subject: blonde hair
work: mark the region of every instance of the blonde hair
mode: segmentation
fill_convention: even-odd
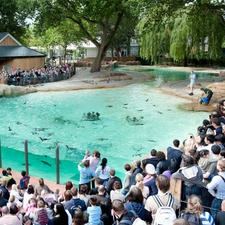
[[[137,173],[135,177],[136,183],[137,181],[136,185],[142,192],[144,187],[143,181],[143,177],[144,178],[142,174],[141,173]]]
[[[217,164],[218,164],[218,166],[221,170],[223,173],[225,170],[225,160],[224,159],[220,159],[222,160],[219,160]]]
[[[196,213],[200,218],[200,215],[203,211],[203,209],[201,201],[199,197],[195,195],[191,195],[190,197],[189,195],[187,209],[184,211],[189,212]]]

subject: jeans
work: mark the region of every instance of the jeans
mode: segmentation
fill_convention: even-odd
[[[212,200],[211,210],[212,211],[210,211],[212,216],[214,219],[215,221],[216,216],[219,211],[221,211],[221,204],[223,200],[221,199],[214,198],[213,202]]]

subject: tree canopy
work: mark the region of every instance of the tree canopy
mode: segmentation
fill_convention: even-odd
[[[141,56],[147,59],[151,58],[156,64],[159,56],[169,54],[176,61],[183,61],[185,65],[187,62],[187,58],[204,59],[210,59],[214,60],[219,59],[222,55],[222,50],[221,52],[222,45],[225,39],[225,31],[224,27],[225,23],[225,12],[224,14],[225,5],[220,1],[201,0],[193,1],[177,1],[173,4],[174,1],[170,0],[166,1],[160,0],[159,1],[149,2],[145,2],[146,6],[143,10],[140,22],[138,26],[140,36],[141,52]]]
[[[98,54],[95,60],[91,69],[92,72],[99,71],[101,67],[101,63],[105,55],[106,51],[109,47],[116,33],[119,28],[122,21],[125,16],[128,18],[132,16],[131,12],[132,8],[135,9],[134,5],[135,1],[127,0],[81,0],[77,1],[73,0],[56,0],[52,1],[46,0],[40,0],[37,10],[36,24],[39,31],[47,29],[51,26],[55,26],[61,23],[68,19],[79,26],[79,32],[88,40],[92,41],[96,46],[98,50]]]

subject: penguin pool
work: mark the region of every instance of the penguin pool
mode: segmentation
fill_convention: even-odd
[[[123,179],[124,175],[124,164],[129,163],[148,154],[152,148],[159,150],[164,149],[171,145],[174,138],[176,138],[182,141],[187,137],[188,133],[195,133],[196,127],[200,125],[202,120],[208,117],[208,113],[204,112],[183,111],[177,107],[188,100],[166,95],[156,88],[160,80],[161,83],[165,77],[159,72],[154,81],[132,84],[124,87],[108,89],[81,90],[61,92],[39,92],[11,98],[0,98],[1,107],[0,128],[2,163],[2,168],[11,167],[13,170],[20,171],[25,169],[24,150],[24,141],[28,140],[29,164],[29,174],[33,176],[42,177],[47,180],[56,181],[56,170],[55,151],[57,145],[59,147],[60,163],[60,183],[65,184],[69,179],[77,185],[79,180],[79,173],[77,169],[78,164],[83,158],[87,149],[91,152],[95,150],[100,151],[102,159],[104,157],[108,159],[108,165],[116,170],[116,175]],[[187,71],[182,77],[177,75],[178,79],[187,79]],[[132,67],[125,67],[120,70],[132,70]],[[165,76],[168,81],[170,76]],[[154,74],[150,70],[148,74]]]

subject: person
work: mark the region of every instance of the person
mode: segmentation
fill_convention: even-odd
[[[220,160],[222,158],[220,154],[221,150],[219,146],[217,145],[212,145],[211,148],[211,158],[209,160],[210,165],[208,169],[208,171],[207,169],[203,175],[204,181],[206,184],[211,180],[213,176],[217,175],[218,171],[217,168],[217,164],[218,160]]]
[[[158,163],[156,167],[156,171],[157,175],[159,175],[163,173],[163,172],[168,170],[169,168],[169,162],[166,158],[165,153],[162,151],[158,151],[156,156],[159,162]]]
[[[9,225],[22,225],[22,214],[18,214],[17,216],[18,211],[18,207],[17,209],[16,205],[11,205],[9,209],[7,206],[3,206],[2,209],[2,217],[0,217],[0,224]]]
[[[190,195],[192,196],[189,196],[186,210],[185,210],[183,214],[182,212],[180,217],[186,219],[191,225],[191,221],[194,221],[193,217],[196,221],[199,220],[199,224],[215,225],[214,219],[213,218],[210,214],[209,212],[204,211],[201,201],[199,197],[195,195]]]
[[[101,180],[101,184],[105,186],[105,185],[110,177],[110,168],[111,167],[107,166],[107,159],[105,158],[103,158],[101,162],[100,166],[98,166],[95,172],[96,176],[100,178]]]
[[[148,157],[142,160],[142,165],[144,170],[146,168],[144,167],[148,164],[153,164],[155,168],[156,168],[158,161],[157,156],[156,158],[157,150],[153,149],[150,151],[150,157]]]
[[[144,185],[143,181],[144,177],[141,173],[138,173],[136,176],[136,184],[131,186],[129,192],[128,191],[128,195],[129,193],[130,192],[132,188],[136,186],[137,187],[141,190],[143,197],[143,203],[145,204],[147,197],[148,199],[149,193],[149,189],[148,187]]]
[[[51,219],[51,224],[54,225],[68,225],[68,216],[62,204],[60,203],[56,203],[54,206],[54,212],[55,214],[52,220]]]
[[[155,165],[149,164],[147,164],[145,168],[146,177],[145,175],[143,179],[143,184],[149,188],[149,196],[152,195],[154,195],[158,193],[158,190],[156,184],[156,179],[157,175],[156,174],[156,170],[154,166]]]
[[[49,220],[46,208],[45,209],[45,204],[44,200],[40,198],[37,202],[37,208],[35,212],[34,220],[35,222],[33,223],[37,224],[36,223],[41,225],[45,225],[48,224]]]
[[[203,93],[201,98],[199,102],[200,104],[204,103],[204,104],[208,105],[213,95],[213,91],[211,89],[207,88],[200,88],[200,89]],[[204,96],[205,95],[207,96]]]
[[[8,200],[4,198],[3,193],[3,192],[0,188],[0,207],[6,206],[8,201]]]
[[[41,194],[42,190],[46,190],[49,194],[51,191],[48,186],[44,183],[44,179],[42,178],[40,178],[39,181],[39,185],[35,186],[35,193],[37,196],[41,196]]]
[[[97,200],[96,196],[91,196],[89,200],[90,204],[90,205],[91,206],[87,207],[88,223],[86,224],[91,225],[103,225],[103,223],[100,218],[101,218],[102,211],[100,206],[98,205],[97,204]]]
[[[171,174],[177,171],[180,167],[180,166],[182,159],[182,155],[183,153],[179,147],[180,143],[181,142],[177,139],[174,139],[173,141],[173,145],[172,147],[168,147],[167,150],[167,159],[169,162],[169,169],[171,173]]]
[[[193,70],[192,72],[191,70],[190,76],[189,74],[190,84],[190,89],[191,93],[190,91],[189,95],[193,95],[193,91],[195,86],[196,80],[196,75]]]
[[[87,159],[88,161],[89,159],[89,166],[92,171],[95,172],[98,164],[100,160],[100,156],[101,156],[100,152],[96,150],[94,150],[91,157],[90,155]],[[94,180],[92,180],[92,188],[94,188],[95,182],[94,184]],[[90,188],[89,189],[90,191]]]
[[[158,189],[158,193],[157,196],[164,205],[167,205],[168,201],[172,198],[172,205],[169,207],[172,207],[176,212],[180,207],[180,203],[178,199],[176,197],[172,196],[170,192],[169,193],[170,185],[170,180],[164,175],[159,175],[156,179],[156,184]],[[146,199],[145,209],[152,213],[152,215],[153,221],[154,221],[157,210],[159,207],[153,196],[149,196],[147,200]]]
[[[98,188],[98,192],[97,195],[95,195],[97,199],[97,204],[100,205],[102,211],[101,220],[102,221],[104,222],[104,225],[112,224],[113,221],[111,213],[111,201],[108,197],[104,196],[106,195],[106,190],[104,186],[102,185],[101,184]]]
[[[84,201],[86,205],[87,206],[90,196],[88,193],[88,186],[86,184],[82,184],[80,187],[79,191],[78,196],[80,199],[84,200]]]
[[[177,218],[179,219],[174,220],[172,225],[190,225],[188,221],[187,220],[182,218]]]
[[[225,217],[225,200],[223,200],[221,204],[221,210],[223,211],[218,212],[215,219],[215,224],[218,225],[224,225]]]
[[[110,171],[110,177],[108,181],[105,186],[108,194],[110,194],[111,190],[113,190],[113,186],[115,181],[118,181],[120,184],[122,189],[122,182],[120,178],[116,176],[116,172],[115,170],[111,168]]]
[[[152,219],[151,212],[147,211],[143,203],[143,196],[141,190],[136,186],[132,186],[131,190],[130,190],[128,195],[126,197],[125,202],[125,206],[126,210],[133,210],[137,214],[139,218],[150,223],[152,222]]]
[[[80,162],[78,165],[78,169],[80,173],[79,186],[79,190],[82,184],[86,184],[88,187],[88,193],[90,190],[90,186],[91,188],[90,184],[91,186],[90,182],[95,179],[96,173],[95,175],[95,170],[92,170],[90,167],[90,161],[88,160],[87,160]],[[81,166],[83,163],[84,167]]]
[[[85,224],[84,215],[82,210],[78,208],[76,208],[74,214],[73,221],[73,225],[84,225]]]
[[[123,183],[123,187],[122,194],[125,195],[129,192],[130,184],[131,177],[132,173],[131,172],[131,168],[130,164],[125,164],[124,167],[125,171],[126,171]]]
[[[172,174],[172,178],[177,179],[181,179],[183,182],[182,190],[183,188],[182,195],[183,193],[182,200],[187,200],[190,195],[195,194],[199,196],[201,196],[201,188],[206,186],[205,185],[203,181],[203,173],[199,166],[196,165],[193,158],[190,156],[183,154],[182,156],[184,167],[182,167],[176,172]]]
[[[19,209],[22,205],[22,202],[23,198],[20,194],[16,184],[13,184],[12,186],[12,190],[10,192],[10,197],[13,196],[15,197],[15,202],[18,208],[19,206]]]
[[[130,211],[126,210],[124,204],[121,200],[117,200],[117,199],[112,202],[112,213],[113,219],[115,223],[115,224],[119,225],[123,225],[127,224],[126,220],[130,221],[130,224],[132,224],[135,219],[135,214]]]
[[[125,197],[121,192],[122,191],[120,191],[122,187],[119,181],[115,181],[113,185],[113,190],[110,191],[110,198],[113,203],[114,198],[115,199],[121,199],[119,200],[124,201]]]
[[[26,171],[23,170],[21,173],[22,178],[21,178],[19,182],[20,184],[21,190],[23,190],[23,192],[26,188],[27,189],[30,178],[30,176],[26,175]]]
[[[138,173],[142,173],[143,171],[142,167],[141,166],[141,162],[142,161],[139,160],[135,161],[134,166],[134,168],[131,175],[130,182],[130,186],[133,185],[137,184],[136,183],[136,180],[135,180],[137,172]]]
[[[28,205],[28,201],[32,198],[36,197],[36,195],[34,193],[34,186],[32,184],[28,184],[28,188],[27,189],[24,193],[23,200],[23,209],[26,209]]]
[[[3,194],[3,197],[8,200],[10,196],[10,194],[8,188],[6,186],[7,182],[5,181],[1,181],[0,190],[2,190]]]
[[[22,221],[23,225],[33,225],[32,220],[29,218],[30,217],[26,215],[24,216]]]
[[[89,195],[94,195],[98,194],[98,190],[99,186],[103,185],[101,183],[101,179],[98,177],[96,177],[95,180],[95,187],[93,188],[91,188],[90,192],[89,190]]]
[[[71,191],[73,198],[71,200],[67,201],[65,205],[65,209],[68,210],[72,217],[73,219],[74,213],[76,208],[80,208],[83,212],[87,209],[85,202],[78,197],[78,189],[75,187],[74,186],[71,190]]]
[[[217,162],[218,175],[214,176],[209,184],[207,184],[206,188],[207,188],[209,193],[213,196],[215,197],[212,202],[211,207],[211,214],[215,220],[217,212],[221,210],[221,204],[223,200],[224,198],[225,200],[225,160],[221,159]]]

